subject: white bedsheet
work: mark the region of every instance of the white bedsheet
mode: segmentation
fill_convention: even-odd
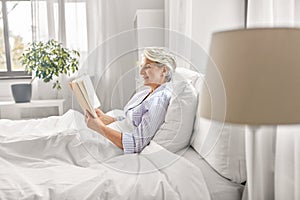
[[[170,152],[153,142],[140,154],[123,155],[122,151],[100,135],[86,128],[83,117],[80,113],[71,110],[61,117],[50,117],[45,119],[12,121],[0,119],[0,199],[121,199],[200,199],[209,200],[210,196],[200,169],[181,157]]]

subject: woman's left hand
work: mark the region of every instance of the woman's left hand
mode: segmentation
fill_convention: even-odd
[[[88,127],[89,128],[100,133],[103,128],[104,127],[106,126],[99,117],[93,118],[93,117],[87,110],[85,116],[85,121]]]

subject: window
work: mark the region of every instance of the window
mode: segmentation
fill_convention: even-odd
[[[0,79],[23,78],[32,78],[24,70],[24,68],[18,60],[18,59],[22,54],[27,44],[35,40],[45,41],[49,39],[55,39],[61,41],[68,47],[74,49],[79,50],[82,60],[87,54],[87,45],[86,0],[66,0],[62,1],[58,0],[53,0],[49,1],[43,0],[34,1],[28,0],[0,0]]]
[[[24,68],[18,60],[18,58],[22,55],[23,51],[28,43],[32,41],[32,32],[31,28],[32,24],[31,15],[31,0],[1,0],[0,5],[1,9],[0,22],[0,78],[11,78],[18,77],[16,78],[27,77],[31,76],[24,72]]]

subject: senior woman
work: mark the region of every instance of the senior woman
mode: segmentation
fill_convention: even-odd
[[[171,96],[171,92],[168,86],[168,82],[172,79],[172,74],[176,67],[176,63],[174,57],[164,48],[153,47],[149,48],[145,48],[143,54],[143,60],[140,71],[140,74],[144,80],[144,85],[150,88],[137,93],[132,97],[124,108],[125,114],[125,118],[114,118],[103,113],[100,109],[95,109],[98,117],[94,118],[87,112],[85,120],[89,128],[100,133],[121,149],[123,149],[124,153],[139,153],[147,146],[161,125],[163,124]],[[125,130],[121,130],[121,131],[110,128],[108,125],[118,120],[127,120],[131,124],[133,128],[131,131]]]

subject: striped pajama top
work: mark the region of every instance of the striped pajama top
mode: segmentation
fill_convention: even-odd
[[[122,139],[123,149],[124,153],[138,153],[142,151],[144,147],[148,145],[155,134],[164,121],[167,110],[171,96],[171,91],[168,83],[164,83],[157,88],[146,98],[145,97],[149,94],[150,90],[144,90],[135,94],[130,100],[124,108],[125,116],[132,124],[133,128],[132,132],[122,131]],[[117,120],[127,120],[124,118],[117,118]]]

